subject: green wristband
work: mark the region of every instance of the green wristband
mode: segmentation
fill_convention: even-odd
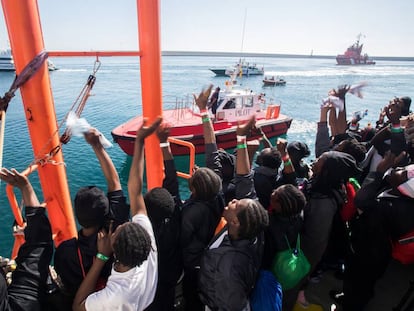
[[[109,259],[109,257],[104,255],[100,253],[98,253],[96,254],[96,258],[97,258],[103,261],[103,262],[107,262]]]
[[[401,127],[397,128],[391,127],[390,129],[392,133],[402,133],[404,131],[403,128],[399,128]]]
[[[202,118],[202,122],[205,123],[206,122],[210,122],[210,118],[207,116],[203,116]]]
[[[292,163],[290,159],[286,161],[285,160],[284,165],[285,167],[291,165],[292,165]]]
[[[241,144],[237,144],[237,149],[246,149],[247,147],[246,143],[239,143]]]

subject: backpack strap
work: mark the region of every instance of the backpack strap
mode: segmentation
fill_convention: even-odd
[[[300,234],[298,233],[296,244],[296,250],[299,250],[300,248]],[[289,250],[292,251],[292,249],[290,245],[289,241],[286,234],[284,236],[288,246]]]

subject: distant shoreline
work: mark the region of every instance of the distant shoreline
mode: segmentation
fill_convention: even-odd
[[[162,56],[198,56],[221,57],[240,57],[241,54],[236,52],[214,52],[192,51],[162,51]],[[257,57],[280,58],[304,58],[327,59],[335,59],[337,56],[323,55],[311,55],[289,54],[282,54],[260,53],[242,53],[242,57]],[[375,61],[414,61],[414,57],[398,57],[376,56],[369,56]]]

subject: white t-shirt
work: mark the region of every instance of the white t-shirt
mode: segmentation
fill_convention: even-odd
[[[91,311],[95,310],[99,311],[106,310],[111,311],[118,310],[127,311],[131,310],[135,311],[144,310],[153,300],[155,295],[158,275],[157,260],[157,249],[152,226],[148,217],[142,214],[133,216],[132,221],[141,225],[149,234],[151,238],[152,249],[147,260],[143,262],[140,266],[121,273],[116,271],[112,268],[111,274],[109,277],[105,288],[88,296],[85,303],[86,310]]]

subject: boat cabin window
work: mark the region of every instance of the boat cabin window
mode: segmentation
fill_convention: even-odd
[[[253,96],[248,96],[250,97],[246,97],[245,100],[244,106],[247,107],[253,107],[254,99],[253,101]]]
[[[230,98],[232,99],[228,100],[223,108],[224,109],[232,109],[236,108],[236,98]]]

